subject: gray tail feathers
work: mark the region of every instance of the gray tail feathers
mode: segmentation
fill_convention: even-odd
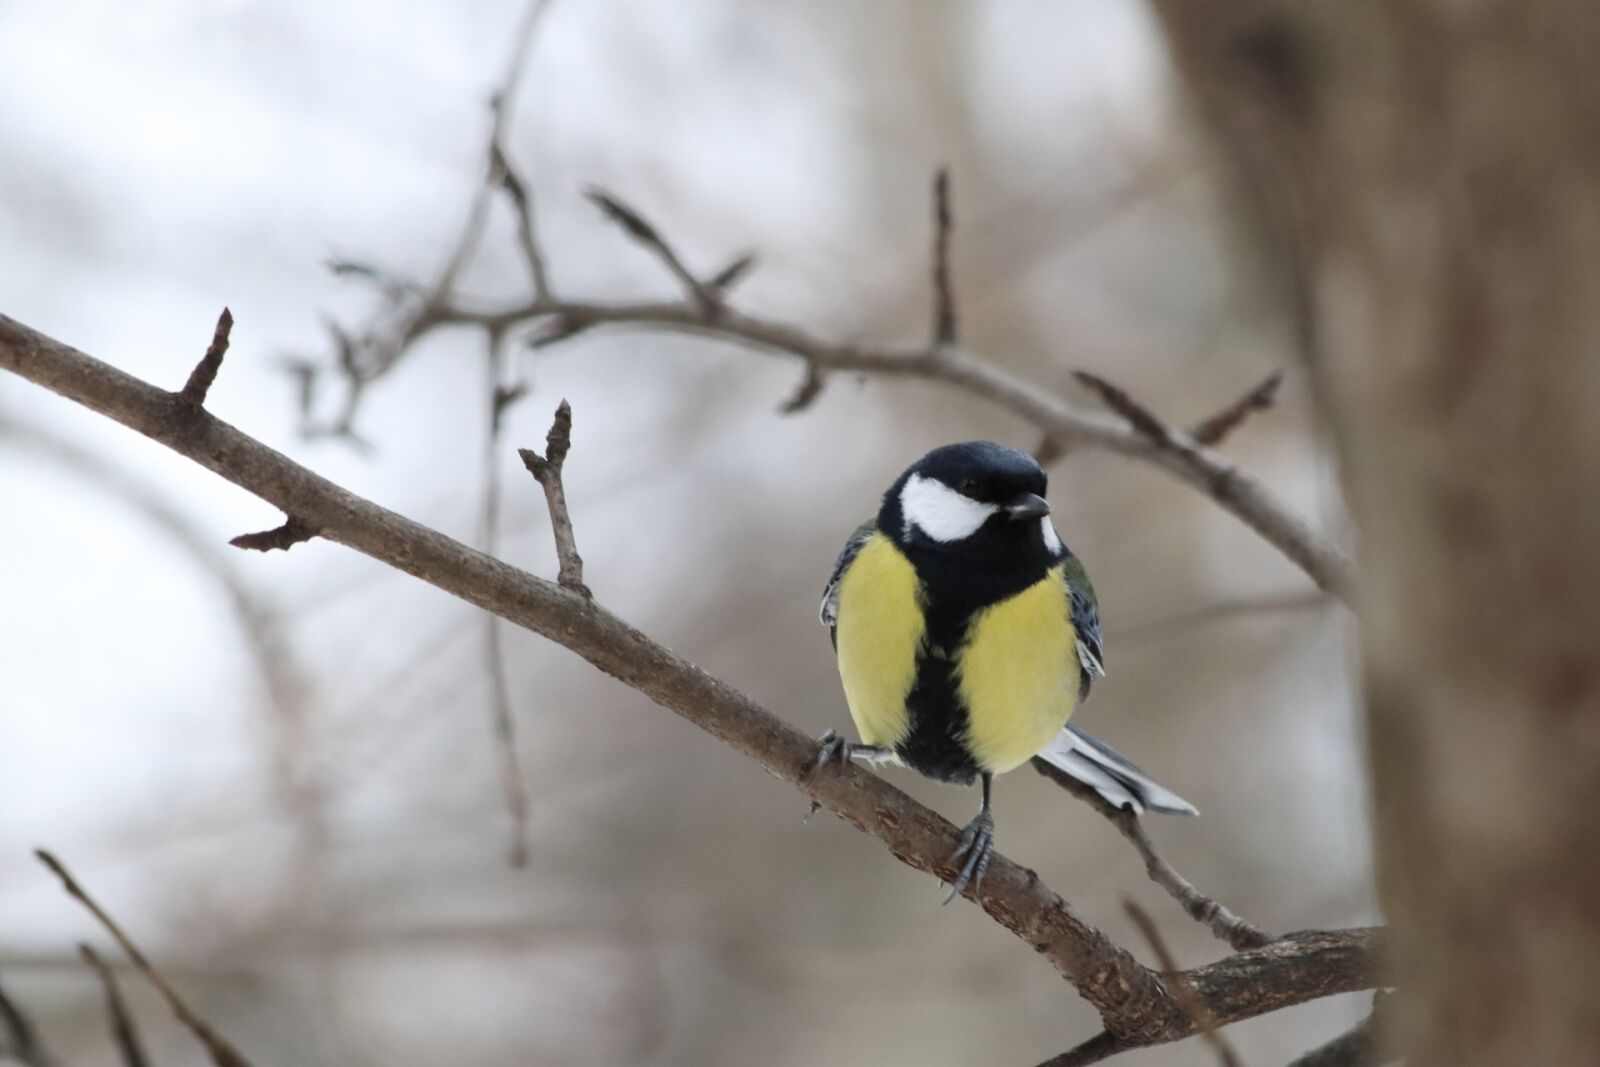
[[[1083,731],[1068,725],[1038,756],[1067,774],[1091,787],[1116,808],[1131,808],[1139,814],[1147,810],[1172,814],[1197,815],[1199,811],[1192,804],[1163,787],[1140,768],[1107,745]]]

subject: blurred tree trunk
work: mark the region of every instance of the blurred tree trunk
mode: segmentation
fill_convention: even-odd
[[[1347,494],[1360,531],[1362,630],[1382,899],[1394,927],[1395,1047],[1413,1067],[1600,1064],[1600,411],[1600,5],[1591,0],[1364,1],[1155,0],[1180,69],[1239,177],[1238,188],[1274,276],[1286,285],[1340,451]]]

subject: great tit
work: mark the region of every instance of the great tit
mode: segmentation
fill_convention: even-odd
[[[1066,723],[1105,669],[1096,597],[1082,564],[1063,544],[1050,521],[1046,473],[1027,453],[982,441],[947,445],[925,455],[900,475],[883,496],[878,515],[851,534],[826,586],[819,614],[834,643],[843,688],[861,743],[850,743],[831,731],[824,735],[818,766],[855,759],[903,764],[933,779],[965,785],[982,781],[981,811],[966,828],[953,860],[965,860],[946,903],[970,883],[979,886],[993,850],[992,778],[1038,756],[1089,785],[1116,807],[1197,815],[1197,810],[1106,745]]]

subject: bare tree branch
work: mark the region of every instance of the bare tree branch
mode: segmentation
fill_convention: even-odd
[[[286,551],[295,545],[309,540],[317,536],[318,532],[316,528],[301,518],[292,515],[286,517],[285,523],[273,529],[239,535],[229,540],[229,544],[241,549],[265,552],[275,550]]]
[[[1120,643],[1146,641],[1161,638],[1171,633],[1200,625],[1237,619],[1309,612],[1326,608],[1335,602],[1325,593],[1317,589],[1303,592],[1284,593],[1225,600],[1113,627],[1109,633]]]
[[[1266,945],[1274,939],[1258,927],[1234,914],[1218,902],[1201,893],[1156,851],[1136,813],[1112,805],[1091,787],[1043,760],[1036,758],[1030,762],[1034,769],[1098,811],[1115,826],[1134,847],[1144,861],[1148,876],[1179,902],[1190,917],[1204,925],[1219,939],[1240,952]]]
[[[986,360],[977,359],[955,347],[943,349],[937,359],[929,359],[925,350],[872,347],[826,340],[800,327],[738,311],[724,302],[709,322],[695,305],[681,302],[603,304],[548,300],[498,308],[460,307],[440,310],[437,325],[502,323],[508,326],[545,321],[554,323],[555,334],[541,334],[534,343],[542,346],[597,327],[646,327],[695,335],[801,359],[820,371],[860,372],[890,378],[940,381],[1001,406],[1037,427],[1058,450],[1078,446],[1096,448],[1148,462],[1196,488],[1245,523],[1307,573],[1318,586],[1347,602],[1354,571],[1348,556],[1321,537],[1260,482],[1203,448],[1178,439],[1159,443],[1121,420],[1081,410]]]
[[[1125,911],[1139,927],[1157,958],[1174,998],[1199,1031],[1200,1035],[1213,1050],[1223,1067],[1242,1067],[1237,1052],[1219,1031],[1205,1004],[1182,976],[1175,960],[1152,918],[1132,898],[1125,898],[1124,904]]]
[[[516,869],[525,868],[528,858],[528,796],[517,745],[514,714],[506,668],[500,618],[491,613],[483,613],[484,652],[495,747],[497,752],[500,782],[510,820],[509,864]],[[497,555],[502,486],[499,460],[505,413],[527,391],[523,382],[508,382],[505,337],[503,330],[490,330],[486,332],[486,364],[490,401],[483,457],[484,474],[482,526],[480,542],[486,554]]]
[[[203,404],[210,388],[216,378],[229,345],[233,320],[230,309],[224,307],[218,318],[213,338],[206,351],[191,373],[180,393],[184,400],[197,406]]]
[[[1367,1018],[1345,1033],[1295,1059],[1288,1067],[1379,1067],[1398,1059],[1383,1047],[1381,1040],[1382,1017],[1387,1011],[1385,1005],[1391,995],[1380,991],[1375,997],[1372,1011]]]
[[[853,766],[814,774],[817,744],[727,684],[701,670],[568,587],[547,583],[351,494],[217,419],[167,393],[0,315],[0,366],[139,431],[318,528],[322,538],[346,545],[561,644],[604,671],[710,733],[888,847],[900,862],[950,881],[956,873],[951,858],[959,837],[956,828],[882,779]],[[1194,1023],[1175,1002],[1160,978],[1084,920],[1032,872],[996,854],[981,889],[966,892],[987,914],[1043,955],[1100,1014],[1106,1029],[1129,1048],[1164,1043],[1193,1034]],[[1379,932],[1371,929],[1303,932],[1183,973],[1219,1026],[1311,999],[1376,986]]]
[[[547,501],[558,558],[558,581],[561,586],[575,591],[587,599],[592,599],[592,593],[583,581],[583,562],[577,550],[575,536],[566,500],[562,475],[565,460],[571,445],[571,408],[567,401],[561,400],[547,435],[546,453],[543,457],[530,449],[519,449],[518,453],[527,468],[543,488]]]
[[[1219,445],[1253,413],[1267,410],[1272,407],[1283,378],[1282,371],[1275,371],[1264,380],[1223,409],[1194,426],[1189,432],[1189,436],[1201,446],[1212,447]]]
[[[934,225],[933,282],[935,315],[932,336],[932,349],[937,350],[956,343],[957,327],[955,302],[949,267],[949,248],[953,219],[950,202],[948,169],[942,168],[937,172],[933,185]]]
[[[167,1002],[176,1017],[205,1047],[215,1067],[250,1067],[249,1062],[235,1048],[195,1014],[119,925],[82,887],[58,859],[46,850],[35,850],[36,857],[60,879],[67,893],[85,907],[115,939],[133,964]]]
[[[1125,420],[1131,428],[1159,448],[1169,448],[1172,444],[1171,435],[1164,423],[1123,389],[1090,372],[1080,370],[1073,372],[1073,377],[1093,392],[1106,406]]]
[[[780,413],[787,415],[801,412],[810,407],[821,394],[826,380],[817,364],[808,361],[805,366],[805,370],[802,380],[794,393],[779,408]]]
[[[484,616],[486,666],[490,689],[490,710],[501,788],[510,822],[507,861],[513,868],[524,869],[528,861],[528,837],[529,801],[517,743],[514,712],[506,670],[500,618],[487,612]]]
[[[330,420],[318,422],[313,413],[316,376],[302,374],[291,364],[300,381],[303,436],[335,437],[365,448],[353,424],[367,386],[390,370],[414,340],[440,324],[442,310],[454,305],[458,277],[480,245],[496,189],[504,190],[518,215],[519,239],[537,298],[549,296],[542,255],[538,253],[530,194],[518,176],[513,175],[504,145],[511,122],[512,109],[542,22],[554,0],[529,0],[516,30],[506,66],[488,102],[490,126],[485,143],[484,177],[475,185],[459,233],[432,283],[425,286],[395,277],[368,264],[339,260],[328,264],[338,274],[354,274],[378,283],[384,299],[365,323],[352,330],[329,323],[344,387],[338,410]]]
[[[1047,431],[1042,436],[1031,453],[1040,466],[1047,468],[1053,465],[1066,455],[1069,447],[1057,436]]]
[[[732,289],[756,265],[757,257],[752,253],[745,253],[736,257],[707,281],[707,286],[716,292],[719,298],[727,295]]]
[[[1095,1036],[1039,1065],[1039,1067],[1086,1067],[1112,1057],[1135,1047],[1124,1043],[1107,1030]]]
[[[505,192],[512,205],[516,217],[518,245],[527,268],[535,297],[542,298],[549,295],[549,286],[544,257],[539,247],[531,197],[526,184],[517,172],[503,146],[497,141],[491,145],[491,176]]]
[[[147,1067],[148,1062],[142,1043],[122,997],[115,975],[111,969],[88,944],[79,944],[79,951],[82,958],[96,973],[104,992],[114,1040],[125,1067]]]
[[[609,192],[593,186],[585,190],[585,196],[599,207],[606,217],[621,227],[630,237],[657,256],[683,287],[686,293],[694,302],[702,317],[711,318],[718,304],[718,300],[711,287],[700,281],[656,228],[637,211]],[[730,273],[726,267],[719,277]],[[729,280],[724,280],[724,288]]]
[[[513,107],[534,46],[538,27],[554,0],[529,0],[513,36],[513,46],[503,73],[489,99],[490,127],[485,153],[486,179],[475,188],[458,240],[430,291],[425,307],[442,303],[450,297],[460,272],[471,259],[482,236],[493,191],[509,168],[501,166],[506,160],[503,147],[511,121]]]
[[[10,1057],[26,1067],[55,1067],[55,1062],[43,1045],[38,1036],[37,1029],[30,1018],[6,993],[4,987],[0,985],[0,1060]]]
[[[1041,455],[1052,460],[1076,445],[1099,448],[1152,463],[1209,496],[1300,566],[1318,586],[1347,601],[1354,570],[1345,554],[1317,534],[1262,484],[1210,453],[1196,441],[1170,433],[1154,415],[1131,426],[1084,411],[987,361],[962,352],[952,343],[929,349],[872,347],[826,340],[798,326],[738,312],[725,302],[725,291],[746,268],[751,257],[739,257],[709,283],[699,281],[646,218],[609,193],[591,189],[588,196],[628,233],[660,257],[688,294],[682,301],[647,303],[592,303],[558,300],[537,294],[527,301],[500,306],[482,306],[454,299],[438,286],[400,331],[365,327],[360,344],[346,342],[341,363],[349,383],[344,407],[334,427],[348,434],[362,390],[394,363],[406,345],[434,328],[456,325],[509,329],[532,326],[526,342],[538,348],[566,340],[599,326],[646,327],[688,333],[801,359],[807,368],[802,388],[785,408],[809,404],[826,372],[836,370],[941,381],[1001,406],[1034,425],[1042,433]],[[955,330],[952,298],[950,328]]]
[[[1202,439],[1169,439],[1163,424],[1155,418],[1127,427],[1084,411],[988,362],[957,350],[954,297],[949,270],[951,218],[948,175],[942,170],[934,180],[934,258],[935,319],[932,347],[876,348],[828,341],[793,325],[734,312],[726,303],[727,292],[753,263],[753,255],[741,255],[705,282],[692,272],[652,223],[614,195],[593,187],[586,193],[606,215],[659,258],[686,292],[683,301],[648,304],[599,304],[555,300],[541,281],[545,265],[534,244],[525,186],[514,171],[502,143],[507,111],[521,78],[536,27],[550,0],[536,0],[528,7],[506,75],[491,102],[488,181],[478,187],[456,248],[433,286],[405,285],[373,267],[344,262],[339,269],[378,281],[387,298],[376,314],[358,331],[333,330],[346,390],[341,410],[328,427],[307,420],[302,432],[333,434],[356,442],[353,419],[366,387],[389,370],[413,341],[435,328],[471,324],[487,329],[530,328],[526,343],[542,348],[599,326],[639,326],[681,331],[799,358],[807,365],[801,386],[780,411],[801,411],[816,398],[828,371],[840,370],[942,381],[1004,407],[1041,431],[1040,462],[1053,460],[1072,447],[1086,444],[1150,462],[1202,491],[1284,553],[1321,588],[1348,602],[1354,569],[1345,554],[1314,531],[1259,482],[1207,452]],[[499,307],[476,306],[455,296],[454,281],[480,239],[490,191],[503,186],[518,212],[519,239],[534,279],[532,299]],[[315,375],[301,375],[302,395],[307,397]],[[1126,199],[1133,203],[1148,190],[1141,182]]]
[[[1258,927],[1233,913],[1217,901],[1201,893],[1155,850],[1137,814],[1123,809],[1113,816],[1112,821],[1140,854],[1145,863],[1148,876],[1182,905],[1191,918],[1205,926],[1219,939],[1239,951],[1262,947],[1273,938]]]

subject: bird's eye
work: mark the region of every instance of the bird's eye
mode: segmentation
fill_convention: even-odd
[[[970,476],[962,480],[959,488],[962,493],[967,496],[976,497],[980,495],[981,488],[981,481],[976,477]]]

